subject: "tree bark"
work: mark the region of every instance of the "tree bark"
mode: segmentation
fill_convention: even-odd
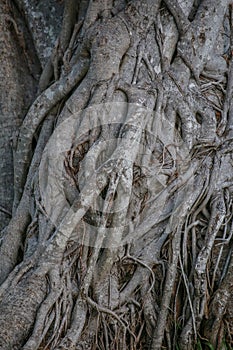
[[[0,5],[0,61],[0,119],[1,123],[0,146],[1,163],[0,186],[0,284],[0,346],[2,350],[71,349],[170,349],[230,349],[233,345],[232,278],[232,121],[232,90],[233,8],[229,0],[145,0],[49,1],[3,0]]]

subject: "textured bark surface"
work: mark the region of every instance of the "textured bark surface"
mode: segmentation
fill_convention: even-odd
[[[0,227],[0,346],[2,350],[125,349],[177,349],[231,349],[233,345],[233,275],[232,271],[233,201],[232,159],[233,145],[233,110],[232,105],[233,83],[233,4],[227,0],[108,0],[54,1],[3,0],[0,4]]]
[[[0,168],[0,230],[10,221],[13,196],[13,151],[15,135],[30,104],[34,100],[38,81],[40,68],[34,52],[33,42],[30,40],[30,36],[20,14],[18,12],[16,8],[7,1],[2,1],[0,5],[0,29],[1,33],[0,40],[0,58],[1,62],[0,77],[0,89],[1,93],[0,98],[0,121],[1,125],[0,136],[0,157],[1,161]]]

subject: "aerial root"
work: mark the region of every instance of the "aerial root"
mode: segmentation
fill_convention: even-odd
[[[46,298],[40,307],[36,317],[36,320],[32,335],[31,335],[29,339],[26,343],[23,348],[23,350],[34,350],[38,348],[43,339],[42,337],[44,330],[46,326],[46,321],[48,321],[50,312],[51,312],[53,306],[56,302],[62,292],[61,286],[62,282],[60,278],[58,269],[55,269],[49,273],[51,286],[51,290]]]
[[[176,277],[177,267],[181,238],[182,219],[176,230],[172,239],[171,248],[173,253],[172,255],[172,259],[169,265],[167,270],[165,283],[164,290],[161,302],[160,310],[156,327],[153,334],[151,346],[151,350],[157,350],[161,349],[165,331],[168,312],[171,300],[171,297],[173,290]]]
[[[60,74],[61,74],[60,67],[63,60],[67,71],[67,69],[71,54],[71,50],[74,44],[75,38],[81,27],[82,21],[75,27],[75,23],[76,11],[77,11],[75,1],[71,0],[65,2],[65,6],[61,31],[58,39],[55,44],[55,46],[51,55],[42,72],[39,82],[39,91],[42,92],[47,89],[50,84],[53,77],[54,77],[55,81],[59,80]],[[74,28],[73,36],[71,36],[73,28]]]
[[[32,105],[27,114],[20,129],[20,133],[18,137],[17,146],[14,163],[15,171],[15,177],[14,181],[15,189],[15,208],[17,206],[22,194],[23,188],[25,184],[27,171],[31,160],[31,150],[33,138],[38,127],[54,106],[69,93],[69,92],[82,78],[85,74],[88,68],[88,64],[87,60],[84,60],[75,65],[68,76],[62,78],[51,86],[40,95]]]

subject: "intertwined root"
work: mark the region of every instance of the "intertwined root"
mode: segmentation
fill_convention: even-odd
[[[15,206],[16,214],[8,228],[1,249],[4,257],[13,257],[1,267],[3,280],[16,264],[20,245],[24,244],[23,261],[14,269],[0,289],[2,301],[2,323],[4,316],[4,305],[9,309],[11,298],[19,299],[14,305],[19,320],[25,318],[25,307],[20,309],[21,298],[27,299],[32,318],[23,323],[24,330],[17,341],[11,334],[4,334],[6,340],[0,339],[4,350],[17,343],[25,350],[42,349],[81,349],[85,348],[116,349],[160,349],[164,346],[171,350],[173,342],[183,349],[192,349],[198,338],[207,337],[217,349],[225,336],[231,344],[231,329],[223,332],[226,309],[229,304],[232,286],[231,240],[232,236],[232,194],[231,179],[227,177],[232,171],[231,140],[220,138],[229,124],[226,115],[231,106],[228,96],[224,100],[225,87],[228,95],[232,91],[230,70],[227,88],[225,78],[220,80],[204,71],[222,23],[227,6],[227,1],[203,1],[192,23],[180,16],[179,7],[169,0],[164,1],[168,8],[159,11],[160,2],[143,0],[131,3],[112,19],[105,13],[103,22],[92,25],[98,17],[95,2],[91,2],[86,19],[79,21],[71,36],[74,20],[70,15],[74,1],[67,2],[66,15],[72,21],[63,27],[59,44],[47,67],[51,72],[45,70],[41,80],[42,91],[26,116],[19,135],[15,161]],[[55,134],[63,135],[64,122],[74,115],[76,130],[70,137],[70,143],[62,157],[63,172],[62,193],[69,207],[64,206],[53,221],[44,205],[37,170],[46,143],[52,131],[56,115]],[[107,111],[113,103],[117,106],[117,118],[110,122]],[[171,37],[164,25],[168,21],[174,30],[174,46],[170,47]],[[33,286],[38,289],[31,299],[21,289],[23,282],[27,291]],[[37,132],[39,137],[32,159],[33,139]],[[48,166],[54,154],[48,153],[44,163]],[[102,103],[101,115],[92,113]],[[57,80],[48,87],[52,73]],[[154,36],[153,47],[145,42]],[[49,193],[49,186],[45,180],[43,189]],[[11,242],[6,239],[14,237],[18,233],[10,250]],[[25,242],[20,234],[27,230]],[[221,111],[223,107],[224,112],[220,123]],[[155,10],[148,13],[150,5]],[[211,326],[216,333],[211,335]],[[151,26],[156,19],[156,27]]]

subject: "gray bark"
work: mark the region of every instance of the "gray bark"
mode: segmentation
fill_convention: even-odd
[[[38,1],[1,1],[0,28],[0,120],[1,124],[0,141],[1,170],[0,177],[0,346],[2,350],[71,349],[188,349],[211,347],[215,349],[227,349],[233,347],[232,276],[232,81],[233,10],[229,0],[163,0],[126,0]]]

